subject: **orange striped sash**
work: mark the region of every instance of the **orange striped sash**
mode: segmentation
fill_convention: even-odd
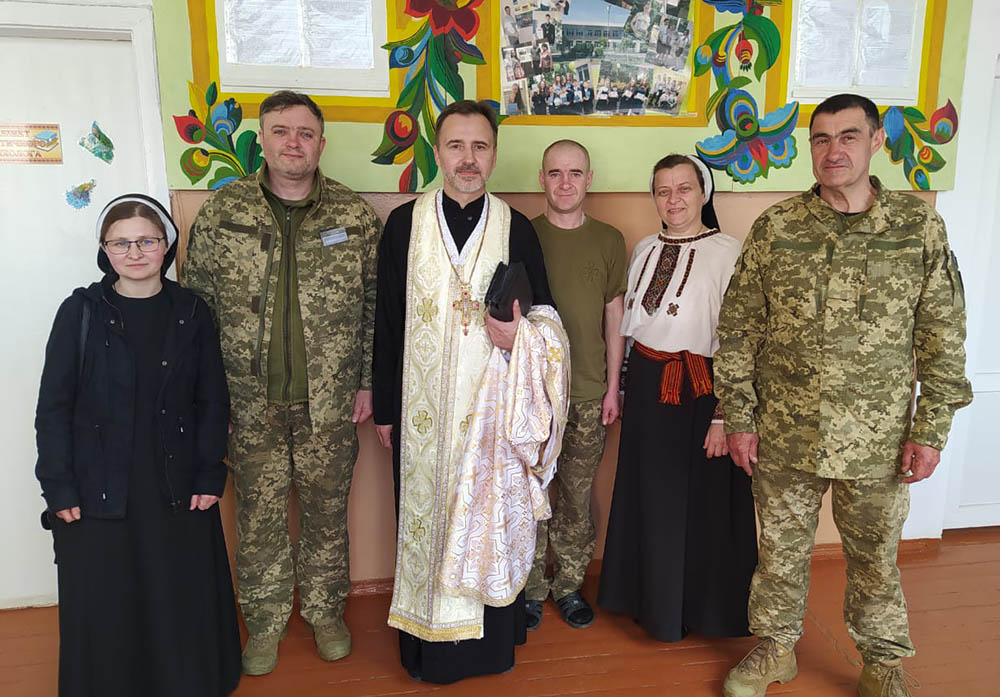
[[[685,370],[690,378],[695,398],[713,393],[713,383],[705,357],[687,351],[675,352],[664,352],[655,350],[635,341],[633,348],[650,360],[663,363],[663,368],[660,386],[660,402],[675,405],[681,405],[681,391]]]

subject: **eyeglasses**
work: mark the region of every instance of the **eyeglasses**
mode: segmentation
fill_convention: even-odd
[[[134,240],[117,239],[104,241],[102,244],[108,253],[116,255],[122,255],[127,254],[132,244],[136,245],[140,252],[146,253],[155,251],[159,245],[165,238],[161,237],[154,237],[150,238],[141,238]]]

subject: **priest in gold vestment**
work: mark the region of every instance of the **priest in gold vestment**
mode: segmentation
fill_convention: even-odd
[[[546,488],[555,471],[568,406],[569,364],[568,343],[548,287],[540,245],[529,220],[484,189],[496,161],[496,117],[489,105],[464,100],[446,106],[437,121],[434,154],[444,176],[444,190],[430,191],[390,213],[380,245],[373,373],[374,418],[381,443],[392,450],[398,526],[396,568],[389,624],[400,630],[401,662],[414,679],[446,684],[469,676],[505,672],[514,666],[514,646],[525,642],[524,587],[532,561],[536,521],[550,515]],[[486,313],[483,298],[498,263],[524,262],[533,292],[533,307],[523,318],[517,306],[512,322],[500,322]]]

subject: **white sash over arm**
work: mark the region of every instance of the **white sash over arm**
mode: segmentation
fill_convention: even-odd
[[[476,400],[457,474],[453,503],[449,513],[440,579],[442,586],[491,606],[509,606],[524,587],[533,562],[537,522],[552,516],[546,488],[554,476],[569,407],[569,343],[558,315],[550,305],[535,307],[519,325],[509,360],[494,346]]]

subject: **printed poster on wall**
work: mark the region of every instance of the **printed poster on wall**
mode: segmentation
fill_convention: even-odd
[[[0,123],[0,164],[62,164],[62,146],[59,125],[55,123]]]

